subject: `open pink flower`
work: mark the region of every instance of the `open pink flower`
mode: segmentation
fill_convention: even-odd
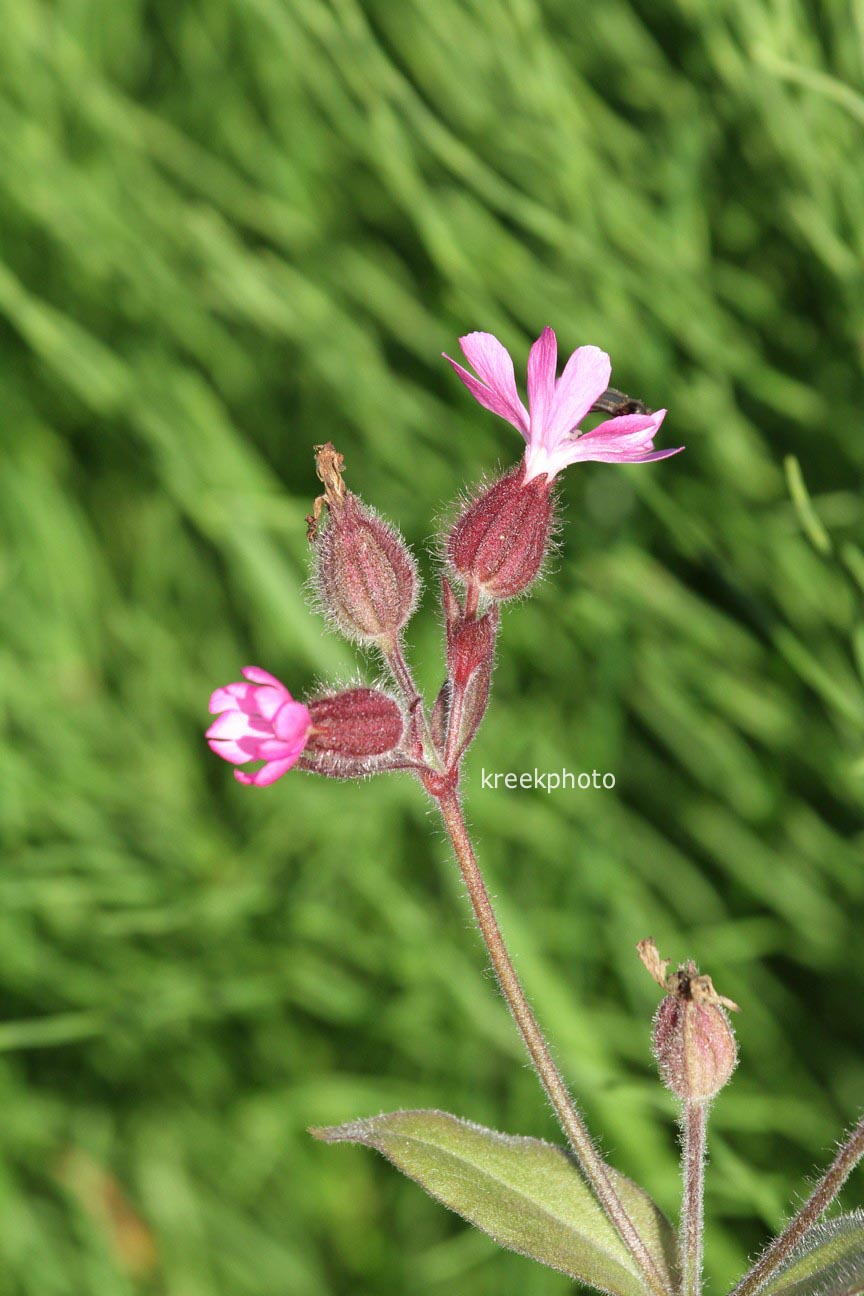
[[[490,333],[474,332],[459,339],[461,349],[474,370],[473,374],[445,355],[466,387],[480,404],[504,418],[520,431],[527,443],[525,480],[544,474],[551,479],[571,463],[587,460],[622,463],[641,463],[677,454],[684,447],[655,451],[652,442],[665,416],[665,409],[649,414],[629,414],[606,420],[590,431],[579,434],[578,425],[608,386],[612,368],[608,354],[594,346],[583,346],[574,351],[557,379],[557,340],[554,331],[547,326],[530,350],[527,372],[528,410],[521,401],[516,385],[513,361],[502,343]]]
[[[212,750],[224,759],[238,765],[254,760],[265,760],[265,764],[251,773],[235,769],[235,777],[242,783],[260,787],[269,785],[284,774],[296,763],[307,743],[311,727],[311,714],[304,704],[294,701],[289,691],[279,680],[261,668],[250,666],[242,669],[243,682],[231,683],[214,691],[209,701],[209,710],[218,717],[209,728],[206,735]]]

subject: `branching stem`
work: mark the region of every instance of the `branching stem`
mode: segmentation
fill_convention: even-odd
[[[609,1172],[564,1082],[524,992],[507,949],[473,850],[456,789],[440,797],[439,805],[479,927],[502,992],[529,1053],[531,1060],[587,1180],[603,1209],[633,1257],[648,1289],[657,1296],[670,1296],[667,1286],[636,1227],[626,1210],[613,1184]]]

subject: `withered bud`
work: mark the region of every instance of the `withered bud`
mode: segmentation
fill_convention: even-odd
[[[381,690],[363,686],[321,696],[307,703],[312,723],[301,764],[306,768],[335,777],[354,777],[388,767],[397,768],[403,763],[398,759],[405,729],[405,718],[397,702]]]
[[[538,575],[548,549],[552,527],[554,501],[550,481],[543,473],[526,481],[524,464],[520,464],[488,487],[463,509],[446,540],[446,558],[453,572],[468,586],[475,586],[486,598],[501,601],[516,597],[528,589]]]
[[[316,584],[322,608],[346,637],[360,643],[382,643],[395,640],[415,609],[419,588],[416,563],[401,535],[345,487],[341,474],[342,458],[331,445],[315,447],[318,473],[326,492],[316,500],[314,514],[309,520],[309,535],[316,554]],[[330,513],[325,527],[319,531],[318,520],[324,504]]]
[[[713,1098],[730,1079],[738,1060],[736,1039],[725,1010],[738,1011],[738,1005],[715,992],[710,976],[700,974],[694,962],[689,961],[667,976],[668,960],[662,960],[653,940],[642,940],[637,947],[643,963],[656,982],[667,991],[655,1014],[653,1041],[654,1052],[663,1081],[676,1096],[687,1102],[704,1102]]]

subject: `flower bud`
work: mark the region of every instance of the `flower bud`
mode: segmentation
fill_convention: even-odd
[[[494,657],[495,642],[499,620],[499,609],[494,605],[485,613],[479,616],[465,611],[446,577],[442,577],[442,599],[446,626],[448,675],[435,703],[430,720],[433,739],[450,764],[459,760],[475,736],[487,708]]]
[[[415,609],[419,587],[415,560],[400,534],[345,488],[341,475],[342,456],[329,445],[316,447],[318,474],[325,486],[325,494],[318,499],[308,533],[316,551],[316,585],[323,610],[345,636],[361,644],[395,640]],[[324,529],[319,532],[316,521],[325,502],[330,516]]]
[[[400,745],[404,728],[403,714],[395,700],[381,690],[367,687],[358,687],[319,697],[307,704],[312,723],[306,747],[309,752],[337,754],[359,759],[379,756],[390,752]]]
[[[273,675],[259,667],[247,666],[242,669],[243,679],[217,689],[211,694],[209,710],[217,717],[207,731],[208,744],[216,755],[238,766],[260,760],[265,763],[253,771],[235,770],[235,778],[243,784],[261,787],[269,786],[297,763],[308,743],[312,721],[309,709],[302,703],[296,702],[284,684]]]
[[[493,658],[499,615],[497,607],[478,617],[465,615],[448,581],[442,577],[443,601],[446,622],[448,674],[452,684],[458,688],[464,687],[480,666],[490,667]]]
[[[554,503],[550,481],[542,474],[525,481],[525,464],[520,464],[495,482],[463,509],[446,540],[446,556],[451,569],[468,586],[474,586],[487,598],[499,601],[515,597],[527,590],[538,575],[548,548],[551,533]]]
[[[638,947],[640,956],[653,977],[667,992],[655,1015],[653,1042],[654,1052],[663,1081],[676,1096],[687,1102],[704,1102],[713,1098],[730,1079],[738,1060],[736,1039],[725,1009],[739,1010],[732,1001],[717,994],[709,976],[700,974],[695,964],[689,961],[667,976],[668,961],[660,959],[653,941],[642,941]]]
[[[491,658],[478,667],[465,686],[461,719],[456,745],[456,758],[459,759],[473,742],[487,709],[489,700],[492,670]]]

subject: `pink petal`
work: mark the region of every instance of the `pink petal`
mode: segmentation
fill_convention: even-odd
[[[557,384],[544,435],[544,442],[550,450],[558,440],[573,430],[588,412],[595,401],[608,386],[611,375],[611,363],[608,355],[596,346],[582,346],[572,353]]]
[[[272,721],[276,713],[282,706],[290,703],[291,696],[283,686],[275,687],[267,685],[258,685],[253,688],[253,696],[249,700],[254,702],[255,710],[268,721]]]
[[[512,359],[498,339],[489,333],[475,332],[458,339],[463,352],[479,376],[475,377],[449,356],[444,356],[465,385],[480,404],[508,421],[527,437],[529,422],[528,413],[518,396]]]
[[[619,449],[598,449],[580,456],[580,461],[589,461],[626,464],[645,463],[667,458],[683,451],[685,447],[680,447],[657,451],[646,451]],[[578,461],[571,458],[567,463],[572,463]]]
[[[272,736],[273,730],[271,725],[267,721],[260,717],[251,716],[242,711],[225,711],[217,717],[206,732],[206,737],[219,740],[230,739],[238,740],[241,738],[253,736],[257,737]]]
[[[297,755],[283,760],[270,761],[251,775],[239,770],[235,770],[235,778],[243,784],[261,787],[270,785],[287,772],[296,763]]]
[[[270,761],[286,759],[296,759],[305,747],[305,739],[301,741],[287,742],[271,737],[259,741],[255,744],[256,748],[254,755],[254,759],[264,759]]]
[[[480,379],[509,409],[508,419],[523,432],[527,433],[529,422],[528,413],[519,397],[512,358],[501,342],[492,333],[474,332],[459,338],[461,349]]]
[[[663,422],[667,412],[665,408],[651,413],[621,415],[603,421],[590,431],[583,433],[580,439],[593,438],[600,434],[613,436],[619,439],[625,438],[630,441],[639,435],[650,440],[656,434]]]
[[[294,742],[302,740],[304,747],[311,723],[311,716],[307,707],[301,703],[292,701],[284,704],[273,718],[273,726],[276,736],[283,741]]]
[[[679,452],[685,447],[653,451],[653,440],[666,414],[666,410],[660,410],[651,415],[627,415],[608,420],[568,444],[560,443],[556,457],[560,455],[562,465],[579,461],[588,461],[633,463],[646,462],[668,457]]]
[[[246,751],[235,741],[209,740],[208,744],[213,752],[223,759],[236,764],[243,764],[251,759],[250,753]]]
[[[545,429],[547,425],[554,400],[557,365],[557,340],[554,331],[547,325],[531,348],[527,366],[531,442],[543,443]]]
[[[212,693],[209,703],[209,710],[213,715],[230,708],[237,708],[239,699],[249,690],[249,684],[240,682],[231,684],[217,689]]]
[[[606,445],[621,449],[649,448],[665,417],[666,411],[662,410],[652,414],[633,414],[621,416],[606,420],[593,429],[582,434],[570,442],[573,446],[582,447],[582,451]],[[561,442],[561,449],[565,448],[568,442]]]
[[[243,668],[241,672],[246,679],[260,685],[269,685],[281,691],[290,699],[290,694],[283,684],[273,675],[261,668],[254,666],[248,666]]]

